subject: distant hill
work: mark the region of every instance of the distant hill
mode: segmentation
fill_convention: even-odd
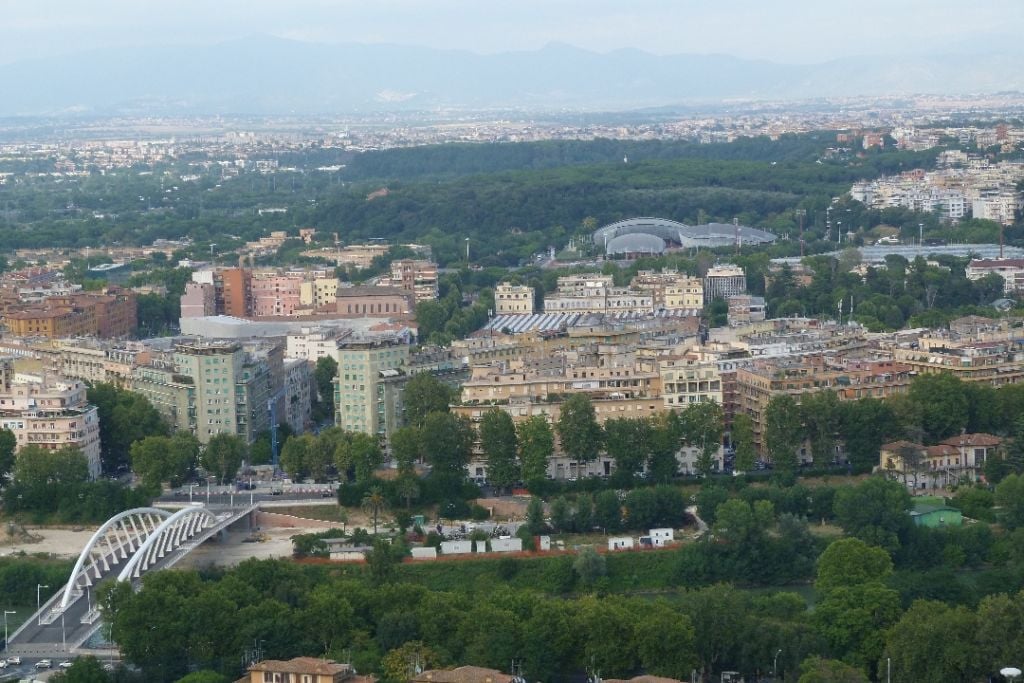
[[[596,109],[626,109],[738,99],[795,99],[861,95],[946,94],[1024,90],[1022,52],[1011,45],[969,55],[960,47],[945,55],[892,58],[871,57],[843,59],[808,65],[788,65],[716,55],[655,55],[632,49],[596,53],[556,43],[539,50],[483,55],[463,51],[389,45],[340,44],[326,45],[258,36],[214,45],[102,50],[0,66],[0,116],[67,113],[202,113],[305,114],[455,107],[459,108]]]

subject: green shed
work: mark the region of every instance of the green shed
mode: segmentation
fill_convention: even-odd
[[[960,510],[944,505],[921,504],[916,506],[910,513],[915,525],[933,528],[948,526],[962,526],[962,514]]]

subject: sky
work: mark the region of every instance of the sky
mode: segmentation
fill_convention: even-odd
[[[0,64],[106,47],[215,43],[262,34],[312,42],[388,43],[462,49],[483,53],[537,49],[554,41],[601,52],[622,48],[637,48],[658,54],[711,53],[790,63],[812,63],[850,56],[916,54],[956,50],[975,50],[1014,45],[1024,29],[1024,0],[260,0],[0,0]]]

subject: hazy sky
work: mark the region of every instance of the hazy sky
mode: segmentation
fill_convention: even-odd
[[[959,49],[982,48],[988,44],[1013,45],[1024,29],[1024,0],[162,0],[0,0],[0,63],[101,47],[219,42],[260,33],[319,42],[381,42],[467,49],[481,53],[535,48],[557,41],[599,51],[632,46],[657,53],[717,53],[787,62],[816,62],[851,55],[938,52],[952,44]]]

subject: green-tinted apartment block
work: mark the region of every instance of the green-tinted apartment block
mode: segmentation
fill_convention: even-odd
[[[236,434],[251,443],[259,433],[268,429],[270,424],[268,402],[282,385],[282,353],[280,347],[269,347],[262,353],[249,352],[238,343],[201,341],[175,344],[171,360],[138,367],[133,372],[133,390],[147,397],[175,429],[190,431],[204,444],[213,436],[222,433]]]
[[[334,381],[335,423],[344,430],[378,435],[385,438],[401,425],[401,392],[409,359],[409,345],[402,340],[385,338],[365,341],[350,341],[337,351],[338,374]]]

